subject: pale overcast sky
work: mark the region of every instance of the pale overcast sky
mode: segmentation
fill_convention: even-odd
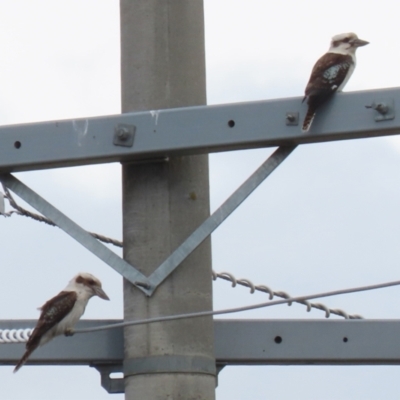
[[[296,295],[332,290],[399,279],[400,193],[400,142],[395,137],[300,146],[213,235],[213,268]],[[358,67],[344,91],[364,90],[400,86],[400,57],[398,52],[400,31],[396,1],[338,0],[334,3],[314,0],[267,2],[263,0],[205,0],[207,82],[208,104],[215,104],[302,96],[313,64],[328,49],[331,36],[351,30],[371,44],[357,51]],[[0,125],[120,113],[119,32],[119,2],[115,0],[24,0],[0,0]],[[75,273],[82,270],[94,273],[101,281],[112,302],[93,299],[87,308],[85,318],[122,318],[122,280],[112,269],[98,260],[59,230],[18,216],[0,220],[2,278],[0,282],[0,319],[38,318],[37,307],[61,290]],[[259,367],[227,367],[220,373],[216,399],[376,399],[400,397],[397,381],[398,367]],[[121,181],[119,164],[19,173],[19,178],[86,229],[121,239]],[[11,367],[0,367],[0,398],[9,400],[122,399],[124,395],[109,395],[101,388],[99,373],[88,367],[24,367],[14,376]],[[271,154],[271,148],[210,155],[211,204],[214,209]],[[397,305],[400,287],[376,292],[350,295],[321,300],[328,305],[371,318],[400,318]],[[214,308],[218,309],[260,302],[268,298],[261,294],[250,295],[245,288],[231,288],[229,283],[217,281],[214,285]],[[233,316],[228,318],[324,318],[324,313],[314,310],[308,314],[302,305],[274,307]]]

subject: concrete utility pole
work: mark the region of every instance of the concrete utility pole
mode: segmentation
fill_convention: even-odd
[[[121,54],[122,112],[202,105],[206,104],[203,0],[120,0],[121,28]],[[204,155],[158,160],[139,164],[131,163],[123,166],[123,221],[124,259],[138,267],[147,277],[209,214],[208,156]],[[213,348],[213,318],[201,318],[146,325],[128,328],[124,330],[125,346],[125,395],[127,400],[188,399],[215,399],[215,364]],[[150,299],[128,282],[124,280],[124,320],[140,319],[212,309],[211,254],[210,240],[206,240],[159,288]],[[153,139],[157,140],[156,128]]]

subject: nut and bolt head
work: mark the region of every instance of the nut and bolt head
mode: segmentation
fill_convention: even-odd
[[[286,117],[287,121],[289,122],[293,122],[297,119],[296,118],[293,114],[288,114]]]
[[[387,114],[389,110],[389,106],[385,103],[379,103],[377,104],[373,103],[370,105],[369,105],[364,106],[368,109],[373,109],[380,113],[382,115],[383,115]]]
[[[119,127],[117,131],[117,136],[119,140],[124,141],[128,140],[130,134],[129,130],[123,127]]]

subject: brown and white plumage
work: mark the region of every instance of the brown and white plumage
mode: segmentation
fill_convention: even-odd
[[[90,298],[96,295],[105,300],[110,300],[101,287],[101,283],[97,278],[90,274],[86,273],[80,273],[73,278],[68,284],[66,288],[57,295],[48,301],[40,308],[41,314],[35,328],[29,338],[26,344],[26,351],[13,372],[17,372],[36,348],[46,343],[58,335],[69,333],[83,314],[86,306]]]
[[[303,124],[302,131],[306,133],[309,129],[315,116],[317,109],[323,104],[335,93],[342,90],[354,71],[356,64],[356,59],[355,52],[357,48],[368,44],[368,42],[360,39],[353,33],[344,33],[334,36],[332,39],[329,51],[320,58],[314,66],[308,83],[306,87],[305,94],[303,101],[307,99],[308,109]]]

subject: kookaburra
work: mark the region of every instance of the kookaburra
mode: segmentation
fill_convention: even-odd
[[[71,333],[73,328],[83,314],[90,297],[97,296],[105,300],[110,300],[101,287],[101,282],[95,277],[88,273],[80,273],[71,280],[63,291],[48,301],[40,308],[41,314],[36,326],[29,338],[26,344],[26,352],[16,366],[13,372],[17,372],[21,366],[25,363],[32,352],[38,347],[46,343],[58,335]]]
[[[303,123],[302,131],[307,132],[311,125],[317,109],[337,91],[341,91],[351,76],[356,66],[356,58],[355,53],[357,48],[368,44],[369,42],[359,39],[355,33],[343,33],[333,37],[328,52],[323,55],[316,63],[313,68],[309,81],[306,87],[304,100],[307,98],[308,110]]]

